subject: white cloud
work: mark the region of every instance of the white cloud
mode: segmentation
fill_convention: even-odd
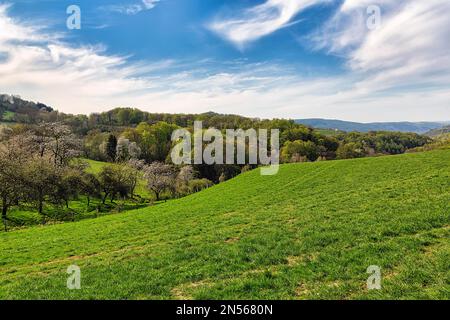
[[[346,0],[335,16],[324,28],[316,39],[320,48],[326,48],[329,52],[342,55],[347,59],[349,68],[353,73],[361,75],[364,79],[356,85],[362,90],[369,92],[399,88],[409,86],[430,86],[448,85],[450,81],[450,44],[449,40],[450,28],[450,0],[388,0],[378,1],[382,12],[380,28],[370,31],[366,25],[367,16],[366,9],[369,1]]]
[[[43,31],[10,18],[7,14],[8,6],[0,5],[0,50],[5,56],[0,62],[0,87],[2,91],[28,95],[38,100],[46,100],[65,111],[87,113],[92,110],[92,101],[97,101],[123,94],[150,88],[152,84],[151,80],[142,78],[140,74],[158,69],[159,65],[167,67],[167,62],[163,62],[143,65],[139,64],[128,65],[126,57],[106,55],[103,47],[97,46],[72,47],[59,39],[50,36]]]
[[[147,10],[153,9],[160,0],[141,0],[141,2],[137,3],[128,4],[120,5],[111,5],[104,7],[106,9],[110,11],[116,12],[129,15],[134,15]]]
[[[4,4],[0,3],[0,43],[4,43],[8,41],[29,41],[27,42],[35,41],[33,42],[47,40],[51,37],[48,35],[42,35],[39,33],[40,29],[33,24],[24,24],[26,23],[19,24],[15,23],[15,21],[7,15],[7,11],[11,8],[12,4]],[[50,38],[56,38],[54,36]],[[0,46],[0,50],[2,49]]]
[[[151,9],[155,7],[157,2],[161,1],[159,0],[142,0],[142,2],[145,8],[147,9]]]
[[[266,0],[265,3],[252,7],[233,17],[224,19],[218,19],[208,25],[210,29],[241,48],[248,43],[270,34],[282,28],[287,26],[298,13],[303,10],[319,3],[325,2],[328,0]]]
[[[51,33],[10,17],[6,6],[0,6],[0,89],[2,93],[19,94],[25,98],[47,103],[64,112],[77,113],[88,113],[102,111],[119,106],[131,106],[154,112],[194,113],[210,111],[265,117],[326,117],[361,121],[450,120],[449,62],[444,34],[449,30],[445,17],[450,13],[445,1],[432,0],[418,1],[412,7],[396,6],[383,13],[383,27],[373,32],[363,30],[357,41],[345,46],[339,45],[339,38],[360,30],[356,24],[353,31],[347,21],[342,25],[338,25],[328,37],[322,39],[323,47],[332,52],[342,53],[349,63],[349,72],[342,76],[306,78],[294,73],[288,66],[283,67],[272,63],[260,64],[240,63],[233,68],[211,61],[191,62],[184,64],[179,61],[159,61],[152,63],[130,63],[128,57],[108,55],[102,46],[73,47]],[[412,89],[391,91],[381,94],[377,91],[409,84],[423,84],[423,81],[432,83],[434,87],[418,86]],[[400,36],[407,25],[401,23],[402,17],[411,17],[413,25]],[[351,7],[339,10],[338,15],[347,10],[357,10]],[[392,42],[400,41],[397,50]]]

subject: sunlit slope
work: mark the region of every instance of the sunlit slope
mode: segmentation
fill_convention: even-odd
[[[335,298],[339,299],[376,298],[450,298],[450,150],[389,157],[284,165],[277,176],[260,176],[258,170],[244,174],[232,180],[186,198],[123,214],[78,222],[0,234],[0,298],[50,298],[181,299],[220,298],[302,299]],[[366,286],[366,268],[376,264],[382,268],[382,290],[368,292]],[[81,290],[71,291],[66,288],[67,267],[73,263],[81,268]]]

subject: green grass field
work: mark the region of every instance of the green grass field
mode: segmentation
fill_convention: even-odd
[[[190,196],[152,207],[94,219],[45,227],[37,227],[0,234],[0,299],[7,299],[239,299],[450,299],[450,150],[387,157],[284,165],[277,176],[261,176],[258,170],[245,173],[231,180]],[[370,265],[380,266],[382,273],[382,290],[367,291],[367,269]],[[81,290],[66,289],[67,268],[74,264],[81,268]]]
[[[327,136],[335,136],[342,132],[343,131],[339,131],[331,129],[325,129],[315,128],[314,130],[319,134]]]
[[[9,122],[14,120],[15,113],[10,111],[5,111],[7,112],[4,112],[2,116],[2,120],[7,121]]]

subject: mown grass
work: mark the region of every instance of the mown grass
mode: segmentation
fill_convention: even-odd
[[[46,227],[40,227],[0,234],[0,298],[9,299],[311,299],[450,299],[450,150],[377,158],[284,165],[277,176],[261,176],[257,170],[243,174],[236,178],[196,194],[153,207],[95,219]],[[366,268],[371,265],[379,265],[382,271],[382,290],[368,291]],[[67,267],[73,263],[81,268],[81,290],[66,289]]]

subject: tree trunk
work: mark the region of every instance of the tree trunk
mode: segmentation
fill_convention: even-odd
[[[135,190],[137,186],[137,179],[133,181],[130,192],[131,198],[134,199],[135,193],[134,195],[135,191]]]
[[[54,156],[54,163],[55,167],[57,166],[57,162],[59,151],[59,141],[57,137],[56,139],[56,146]]]
[[[3,199],[2,216],[2,220],[4,225],[4,229],[6,233],[7,231],[7,213],[8,207],[6,203],[5,199]]]
[[[88,209],[90,205],[90,198],[91,197],[87,196],[87,205]]]
[[[43,200],[40,199],[38,205],[38,212],[42,217],[42,223],[44,226],[45,222],[46,224],[45,217],[43,214]]]
[[[156,199],[156,201],[159,201],[160,199],[160,193],[155,191]]]
[[[38,208],[38,212],[41,216],[43,212],[43,201],[41,200],[39,200]]]
[[[108,196],[108,193],[105,192],[105,194],[103,198],[102,199],[102,204],[105,205],[106,200]]]

